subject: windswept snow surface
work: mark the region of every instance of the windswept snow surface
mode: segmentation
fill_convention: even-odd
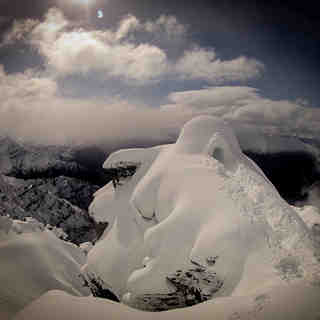
[[[125,304],[148,311],[150,300],[179,291],[174,281],[169,281],[174,275],[189,274],[197,265],[218,280],[204,286],[195,286],[199,279],[190,283],[194,288],[188,293],[210,298],[224,296],[243,296],[264,292],[267,287],[300,283],[320,286],[320,265],[317,252],[310,235],[310,230],[296,212],[281,197],[259,168],[243,154],[231,129],[224,122],[211,117],[204,116],[194,119],[185,125],[176,143],[172,145],[146,149],[122,150],[111,155],[104,164],[105,168],[115,167],[118,163],[127,161],[137,163],[137,170],[135,175],[122,181],[117,187],[111,183],[97,192],[90,209],[92,216],[101,221],[108,221],[109,225],[103,237],[88,254],[87,272],[96,274]]]
[[[56,319],[99,320],[105,317],[112,319],[196,319],[273,319],[318,320],[320,315],[320,275],[319,248],[312,235],[309,221],[304,222],[305,214],[298,215],[297,211],[286,203],[257,166],[242,153],[233,132],[223,121],[210,117],[202,116],[192,120],[185,125],[175,144],[145,149],[122,150],[112,154],[104,164],[105,168],[116,169],[136,165],[135,175],[115,175],[113,182],[96,192],[94,200],[90,207],[90,214],[98,221],[108,221],[109,225],[102,237],[88,253],[87,263],[83,269],[90,277],[95,276],[127,306],[91,297],[84,298],[74,297],[62,291],[49,291],[18,314],[16,320]],[[190,308],[156,313],[143,312],[139,310],[156,311],[185,307],[203,302]]]
[[[17,312],[49,290],[57,289],[62,290],[74,295],[80,296],[89,295],[90,291],[84,287],[82,281],[79,277],[82,265],[85,263],[85,256],[81,249],[74,245],[58,239],[54,233],[44,228],[42,224],[31,218],[29,218],[25,221],[12,220],[8,217],[0,217],[0,320],[10,319]]]

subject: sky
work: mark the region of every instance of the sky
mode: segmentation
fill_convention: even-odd
[[[250,130],[272,133],[318,137],[320,125],[319,93],[320,22],[318,10],[310,1],[299,2],[289,1],[253,1],[201,0],[195,1],[139,0],[0,0],[0,135],[8,135],[19,139],[48,144],[105,144],[112,148],[162,143],[174,141],[180,128],[186,121],[199,114],[209,114],[226,120],[238,130]]]

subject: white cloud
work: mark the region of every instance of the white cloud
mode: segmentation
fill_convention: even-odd
[[[184,78],[189,79],[199,79],[206,80],[211,83],[222,83],[228,81],[246,81],[250,79],[259,76],[264,67],[262,63],[254,59],[250,59],[245,57],[241,57],[230,60],[222,60],[216,57],[216,53],[212,48],[211,50],[200,48],[196,48],[192,50],[186,51],[183,57],[177,62],[176,69],[179,74]]]
[[[214,108],[226,106],[230,107],[235,105],[237,106],[242,104],[249,99],[258,99],[257,89],[249,87],[241,86],[224,86],[220,87],[210,87],[205,89],[189,91],[177,92],[171,93],[169,96],[169,100],[173,102],[177,105],[182,105],[187,106],[192,109],[203,110],[207,108]]]
[[[103,143],[109,148],[117,148],[130,143],[146,142],[158,144],[173,139],[184,122],[191,118],[191,113],[164,112],[158,109],[153,109],[141,104],[133,104],[119,98],[99,99],[74,99],[62,97],[59,93],[56,83],[51,79],[42,77],[30,71],[9,75],[5,73],[2,66],[0,66],[0,93],[1,97],[0,108],[0,136],[7,135],[21,139],[38,143],[60,144],[71,143],[81,144],[98,143]]]
[[[8,33],[6,43],[25,38],[30,44],[38,49],[40,54],[46,58],[49,68],[59,76],[74,74],[84,74],[90,72],[99,72],[105,76],[100,79],[119,78],[132,85],[144,85],[151,82],[164,80],[168,78],[179,81],[188,79],[192,80],[199,79],[214,83],[222,83],[228,81],[243,81],[258,76],[263,68],[261,63],[253,59],[242,57],[226,61],[217,58],[215,51],[201,48],[180,50],[186,45],[187,27],[179,23],[174,16],[163,15],[153,21],[140,22],[136,17],[129,15],[122,19],[116,29],[100,30],[87,30],[76,27],[57,9],[53,8],[49,10],[44,19],[41,23],[33,20],[27,20],[20,22],[16,22],[12,30]]]
[[[183,37],[187,32],[187,27],[178,22],[178,21],[175,16],[167,15],[162,15],[155,21],[147,21],[144,25],[144,29],[149,32],[157,34],[162,33],[166,33],[168,37],[174,38],[175,37]]]
[[[8,75],[0,66],[0,94],[2,98],[0,104],[0,135],[7,135],[41,143],[74,143],[78,144],[105,143],[109,149],[113,149],[130,144],[135,144],[139,142],[159,144],[175,138],[180,128],[186,121],[199,114],[211,114],[229,120],[234,126],[245,126],[256,127],[267,132],[274,131],[278,133],[293,133],[314,136],[319,135],[320,121],[320,110],[305,107],[295,102],[283,100],[279,101],[263,98],[256,89],[249,87],[214,87],[198,90],[173,93],[169,95],[170,104],[159,109],[146,106],[142,104],[134,104],[120,98],[90,99],[67,98],[60,95],[56,82],[50,78],[44,77],[31,71]]]
[[[274,100],[262,97],[256,88],[241,86],[223,86],[219,87],[213,87],[197,90],[171,93],[168,97],[171,103],[162,107],[163,110],[189,110],[190,112],[211,114],[239,124],[250,124],[248,125],[259,127],[268,131],[275,131],[290,134],[294,133],[298,134],[315,136],[320,133],[320,110],[316,108],[310,108],[296,101],[282,100]]]
[[[77,29],[65,30],[70,24],[58,9],[51,9],[46,16],[45,21],[39,24],[32,32],[30,38],[31,43],[38,48],[41,54],[47,59],[49,67],[53,70],[60,76],[75,74],[84,74],[92,71],[97,72],[104,73],[105,78],[112,77],[118,77],[122,78],[126,81],[134,81],[140,85],[148,81],[152,81],[167,72],[167,60],[165,52],[159,48],[150,44],[137,44],[124,41],[121,41],[128,33],[139,26],[139,22],[134,16],[129,16],[120,23],[119,28],[114,34],[111,30],[101,31],[87,31],[83,29]]]
[[[42,52],[46,54],[51,44],[54,43],[61,34],[70,24],[70,23],[65,17],[61,11],[55,8],[51,8],[47,13],[44,21],[38,24],[32,31],[30,35],[30,40],[33,45],[37,45]]]
[[[112,77],[121,77],[127,80],[133,80],[143,82],[155,79],[166,72],[167,65],[166,62],[166,54],[159,48],[146,44],[134,45],[129,43],[121,44],[111,44],[101,41],[94,33],[83,31],[72,31],[74,32],[63,33],[44,53],[48,59],[49,66],[54,68],[60,75],[65,75],[77,73],[87,73],[91,71],[97,71],[105,74],[105,78]]]
[[[122,19],[119,25],[119,27],[115,34],[117,40],[120,40],[127,37],[129,33],[133,32],[142,28],[142,26],[138,19],[135,16],[129,15]]]

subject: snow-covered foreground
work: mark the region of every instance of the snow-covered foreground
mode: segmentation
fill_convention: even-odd
[[[6,320],[14,315],[14,314],[49,290],[58,289],[72,294],[81,296],[90,294],[88,288],[83,287],[82,282],[79,276],[81,273],[81,267],[85,262],[85,256],[79,248],[72,244],[61,240],[52,232],[44,228],[43,225],[32,219],[26,222],[18,221],[14,221],[7,217],[0,217],[0,319]]]
[[[124,320],[128,319],[133,320],[192,320],[196,319],[207,320],[251,320],[255,319],[264,320],[282,320],[286,319],[295,320],[318,320],[320,315],[319,298],[319,288],[306,287],[300,286],[284,286],[271,289],[260,295],[253,295],[219,298],[187,308],[155,313],[139,311],[117,303],[95,298],[80,298],[69,295],[61,291],[52,291],[46,294],[36,301],[17,316],[14,320],[63,320],[65,319],[88,320],[110,319],[115,320]]]
[[[137,309],[156,311],[172,309],[202,303],[186,309],[169,311],[153,314],[133,309],[123,305],[91,297],[83,298],[74,297],[60,291],[51,291],[30,305],[19,314],[17,319],[100,319],[106,317],[113,319],[149,319],[153,318],[174,319],[193,319],[197,317],[210,319],[320,319],[320,277],[319,244],[301,215],[284,201],[259,168],[242,153],[233,132],[222,122],[214,118],[201,116],[187,123],[175,144],[146,149],[122,150],[111,155],[104,164],[104,168],[114,168],[117,173],[113,181],[96,193],[90,212],[97,221],[108,221],[109,225],[100,241],[89,251],[87,262],[84,269],[90,276],[94,275],[102,280],[105,286],[117,295],[122,302]]]

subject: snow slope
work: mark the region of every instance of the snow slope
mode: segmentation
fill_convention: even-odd
[[[85,256],[81,249],[74,245],[58,239],[54,233],[44,228],[42,224],[32,219],[28,219],[24,222],[0,216],[0,314],[0,318],[4,320],[11,318],[14,314],[49,290],[58,289],[77,296],[89,295],[90,291],[84,287],[79,276],[81,272],[81,267],[85,262]]]
[[[295,286],[284,286],[266,290],[263,294],[233,297],[229,297],[219,298],[188,308],[156,313],[142,312],[114,302],[93,298],[80,298],[71,296],[61,291],[52,291],[46,294],[19,313],[15,320],[68,320],[72,319],[83,320],[99,320],[103,319],[122,320],[126,319],[137,320],[175,320],[179,319],[190,320],[198,319],[205,320],[280,320],[288,319],[293,320],[318,320],[320,311],[319,304],[319,288],[299,286]]]
[[[131,178],[127,178],[114,188],[112,182],[98,192],[90,209],[92,216],[110,223],[103,237],[89,253],[86,271],[97,275],[105,282],[106,286],[128,305],[145,310],[161,310],[189,305],[219,296],[240,296],[262,292],[269,287],[303,282],[312,285],[319,285],[320,275],[320,266],[309,229],[297,213],[281,197],[259,168],[242,153],[233,132],[221,121],[211,117],[202,116],[191,121],[184,126],[176,144],[156,148],[125,150],[112,154],[104,164],[105,168],[116,167],[122,162],[129,161],[137,164],[136,174]],[[164,305],[167,298],[173,299],[171,306]],[[203,274],[211,279],[211,284],[204,281]]]

